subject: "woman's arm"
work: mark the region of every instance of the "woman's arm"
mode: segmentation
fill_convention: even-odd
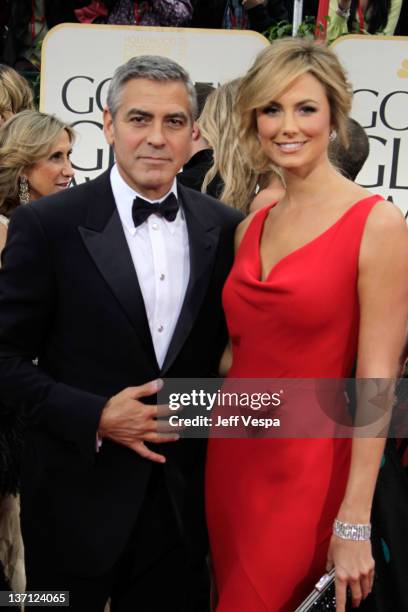
[[[387,203],[378,203],[368,217],[360,251],[358,291],[360,308],[360,320],[357,371],[357,379],[393,379],[398,376],[401,353],[405,344],[408,316],[408,231],[404,218],[397,208]],[[385,444],[385,438],[364,438],[357,435],[352,441],[352,456],[349,476],[344,498],[338,513],[338,520],[348,523],[369,524],[372,502],[381,459]],[[358,604],[371,590],[374,566],[370,541],[360,542],[346,540],[333,536],[329,552],[329,562],[334,562],[336,573],[337,611],[344,611],[347,583],[352,588],[353,604]],[[357,410],[365,410],[358,401]],[[387,409],[391,410],[392,398]]]
[[[337,12],[338,7],[341,6],[342,9],[347,10],[350,8],[351,0],[330,0],[329,9],[329,20],[327,28],[327,38],[329,43],[333,42],[338,37],[348,33],[348,20],[344,17],[340,16]]]
[[[383,31],[379,31],[378,34],[381,34],[389,36],[393,36],[398,22],[401,11],[402,5],[402,0],[392,0],[388,16],[387,24]]]

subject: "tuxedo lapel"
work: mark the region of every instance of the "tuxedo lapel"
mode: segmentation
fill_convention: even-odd
[[[90,203],[85,227],[79,227],[79,231],[86,248],[137,333],[149,358],[158,368],[142,294],[134,266],[114,199],[110,184],[108,171],[94,181],[91,187],[95,189],[95,193],[89,196]]]
[[[183,304],[177,324],[164,361],[161,374],[165,375],[174,361],[191,331],[206,293],[213,269],[220,231],[220,227],[209,220],[206,214],[205,205],[200,201],[200,195],[191,190],[186,190],[182,185],[178,184],[178,192],[185,216],[189,239],[190,276]]]

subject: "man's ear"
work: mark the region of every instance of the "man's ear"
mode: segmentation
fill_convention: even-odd
[[[112,146],[114,145],[114,127],[112,115],[106,106],[103,111],[103,128],[105,137],[108,144]]]
[[[200,128],[197,122],[195,121],[193,122],[192,131],[192,140],[194,141],[198,141],[201,136],[201,133]]]

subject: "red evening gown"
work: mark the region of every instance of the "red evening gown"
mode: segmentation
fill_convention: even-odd
[[[350,461],[351,439],[223,439],[209,438],[206,480],[206,506],[212,558],[219,600],[216,612],[293,612],[307,595],[324,572],[333,522],[344,494]],[[366,220],[372,208],[382,198],[372,195],[354,204],[325,232],[280,260],[262,282],[259,246],[263,226],[271,206],[262,209],[254,217],[243,238],[223,293],[223,302],[233,349],[233,364],[228,378],[337,378],[350,376],[356,359],[359,323],[357,284],[359,250]]]

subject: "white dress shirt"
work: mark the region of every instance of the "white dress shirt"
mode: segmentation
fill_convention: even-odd
[[[150,215],[147,220],[135,228],[132,216],[132,208],[134,197],[139,196],[148,201],[153,202],[135,191],[123,180],[115,163],[111,171],[110,178],[114,197],[138,279],[144,302],[158,366],[162,366],[180,314],[189,279],[190,269],[189,248],[187,227],[183,212],[180,208],[174,221],[170,222],[155,214]],[[154,202],[162,202],[172,191],[178,198],[176,178],[170,191]]]

